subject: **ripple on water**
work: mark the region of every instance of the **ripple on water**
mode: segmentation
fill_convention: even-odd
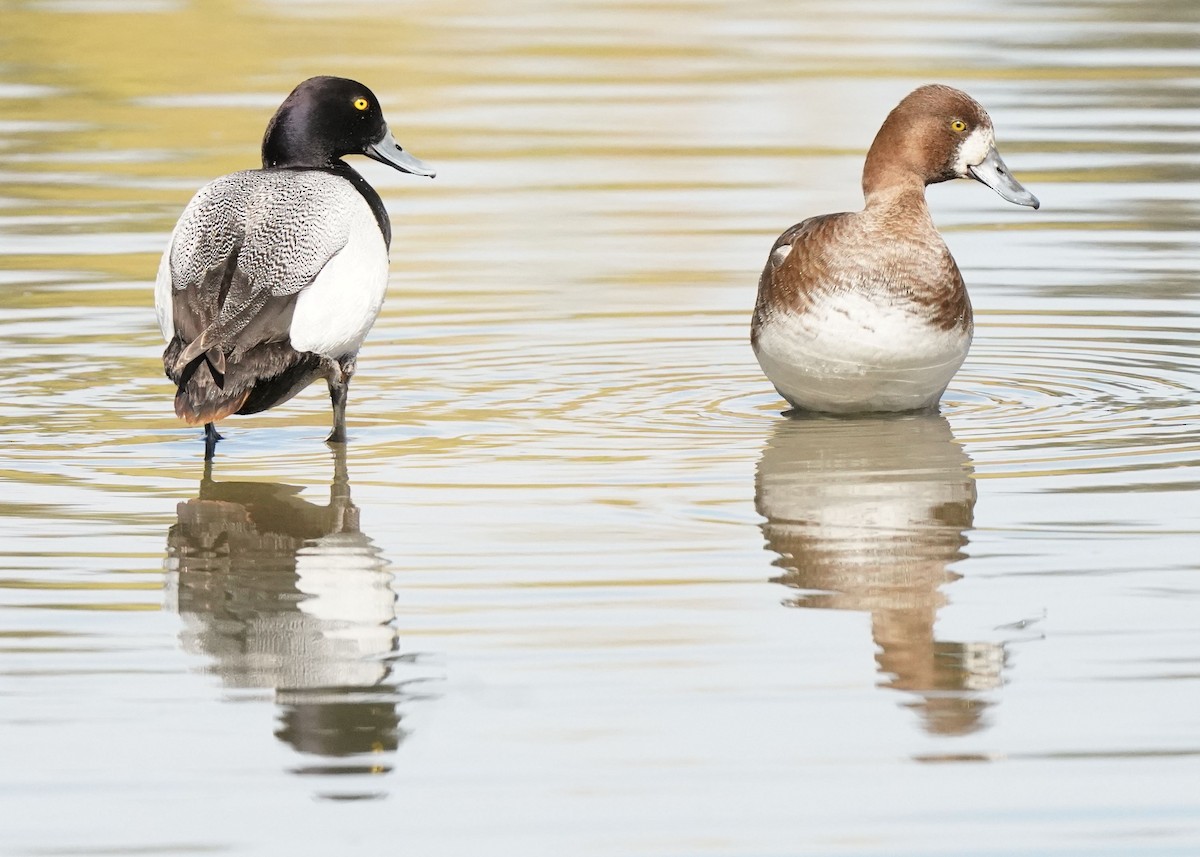
[[[719,444],[738,443],[755,450],[764,433],[764,423],[779,413],[778,398],[758,372],[745,337],[743,312],[720,318],[718,331],[701,316],[682,316],[669,321],[632,315],[615,324],[611,318],[583,316],[504,324],[486,322],[473,327],[460,318],[459,335],[438,341],[402,342],[374,349],[363,365],[371,375],[360,390],[382,378],[403,378],[392,391],[358,400],[355,415],[360,422],[372,422],[373,443],[393,444],[400,439],[395,428],[397,394],[408,401],[407,417],[447,441],[470,437],[472,446],[461,453],[528,454],[533,447],[544,457],[615,456],[652,449],[668,454],[687,455]]]
[[[967,443],[984,475],[1095,474],[1189,466],[1200,464],[1200,435],[1197,431],[1197,380],[1200,376],[1200,338],[1194,318],[1103,314],[1084,322],[1050,321],[1034,316],[1015,316],[982,326],[967,362],[949,389],[942,407],[955,426],[958,436]]]
[[[451,445],[460,456],[526,455],[535,446],[541,456],[578,460],[653,451],[678,461],[727,456],[731,449],[757,450],[785,405],[759,371],[745,338],[743,312],[675,318],[669,325],[650,317],[630,317],[617,327],[610,318],[541,319],[536,322],[466,324],[459,338],[415,345],[397,338],[376,345],[365,363],[367,373],[355,411],[359,451],[371,446],[378,465],[400,445],[438,452]],[[1023,309],[983,315],[971,355],[943,399],[943,411],[976,462],[980,477],[1116,474],[1145,469],[1188,467],[1200,463],[1200,440],[1195,433],[1200,324],[1179,306],[1130,314],[1110,309],[1081,319],[1076,309],[1050,317]],[[306,421],[316,425],[326,417],[317,406]],[[396,395],[405,398],[406,408],[398,409]]]

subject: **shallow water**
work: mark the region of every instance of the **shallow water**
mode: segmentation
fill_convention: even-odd
[[[114,2],[0,4],[0,385],[0,540],[0,852],[18,855],[280,853],[779,855],[1200,854],[1200,426],[1200,167],[1200,21],[1190,3],[549,2],[425,4]],[[269,414],[230,422],[213,470],[205,472],[200,435],[173,420],[150,293],[160,248],[192,190],[214,175],[254,165],[264,122],[291,85],[316,72],[353,75],[376,89],[399,141],[440,170],[431,183],[356,161],[389,204],[395,233],[389,302],[358,362],[344,459],[324,447],[328,404],[319,386]],[[910,88],[933,79],[966,88],[990,109],[1007,162],[1044,205],[1031,213],[965,181],[929,189],[930,204],[970,286],[979,329],[939,416],[882,420],[787,419],[747,346],[749,313],[764,254],[781,229],[813,213],[857,206],[860,161],[883,115]]]

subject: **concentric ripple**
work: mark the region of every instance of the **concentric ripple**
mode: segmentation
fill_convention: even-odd
[[[467,456],[522,457],[535,447],[540,455],[578,462],[648,456],[694,463],[757,450],[786,406],[759,371],[745,337],[745,312],[726,311],[667,317],[643,314],[503,319],[487,313],[459,318],[454,337],[406,342],[402,327],[389,327],[363,363],[365,373],[355,411],[360,445],[377,446],[380,455],[433,434]],[[1056,316],[1029,310],[984,315],[969,358],[943,398],[943,409],[959,441],[966,445],[982,476],[1101,473],[1200,465],[1200,435],[1196,423],[1200,397],[1200,320],[1176,307],[1175,311]],[[399,397],[411,422],[397,421]],[[318,407],[311,415],[314,425],[325,419]]]
[[[1052,321],[1030,315],[1015,315],[982,325],[971,354],[944,399],[943,410],[984,471],[1021,474],[1104,473],[1134,469],[1193,466],[1200,462],[1200,427],[1197,422],[1200,405],[1200,332],[1193,317],[1100,315],[1085,322],[1068,319]]]

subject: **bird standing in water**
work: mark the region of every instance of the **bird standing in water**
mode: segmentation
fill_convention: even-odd
[[[324,76],[303,81],[285,100],[268,123],[262,146],[262,168],[225,175],[202,187],[187,206],[173,232],[158,271],[155,294],[159,324],[167,344],[163,358],[166,375],[176,384],[175,413],[190,425],[205,425],[206,457],[211,459],[218,439],[215,423],[229,415],[258,413],[290,399],[316,379],[326,378],[332,402],[333,426],[327,442],[344,444],[346,400],[358,350],[380,311],[387,286],[391,225],[380,195],[341,157],[358,153],[407,173],[433,178],[435,171],[404,151],[393,138],[375,96],[366,86],[348,79]]]

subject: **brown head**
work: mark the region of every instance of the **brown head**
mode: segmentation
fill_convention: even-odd
[[[990,117],[980,104],[962,91],[943,85],[934,84],[920,87],[904,98],[889,114],[876,136],[867,156],[863,176],[863,188],[865,197],[894,188],[919,187],[956,178],[973,178],[992,188],[1003,198],[1016,204],[1039,208],[1039,201],[1014,179],[996,149],[994,131]]]

